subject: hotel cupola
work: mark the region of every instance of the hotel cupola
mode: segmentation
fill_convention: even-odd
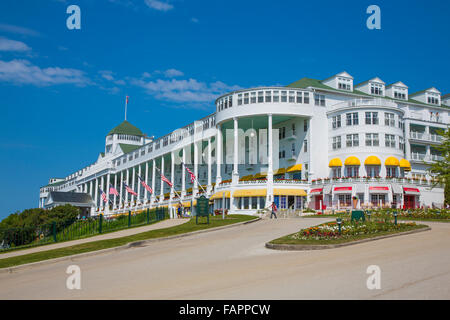
[[[140,129],[125,120],[122,123],[111,130],[106,137],[105,146],[105,152],[106,154],[114,152],[119,145],[121,147],[125,145],[139,146],[144,145],[146,139],[144,135]]]

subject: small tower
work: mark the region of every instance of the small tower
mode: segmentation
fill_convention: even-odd
[[[114,152],[118,144],[137,145],[139,146],[145,144],[145,137],[141,130],[125,120],[119,125],[111,130],[106,137],[105,144],[105,155]]]

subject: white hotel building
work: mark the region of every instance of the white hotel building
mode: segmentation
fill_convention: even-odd
[[[304,78],[285,87],[260,87],[235,91],[221,96],[215,101],[216,111],[208,116],[157,139],[150,138],[126,121],[110,131],[106,136],[105,149],[94,163],[64,178],[51,178],[49,184],[40,189],[40,207],[51,207],[54,192],[68,192],[83,193],[84,199],[80,206],[89,208],[92,216],[102,212],[110,214],[161,206],[174,206],[181,202],[186,206],[194,204],[197,197],[204,193],[214,202],[214,208],[222,208],[223,203],[230,212],[251,214],[275,201],[279,208],[301,209],[306,206],[317,209],[322,205],[327,208],[343,208],[351,206],[353,196],[357,197],[359,206],[390,206],[411,208],[421,206],[442,206],[444,199],[442,186],[431,188],[433,178],[427,172],[427,167],[442,156],[435,148],[442,142],[437,130],[448,128],[450,121],[450,96],[444,96],[434,87],[415,93],[409,93],[406,84],[398,82],[388,85],[377,77],[355,85],[351,74],[342,72],[323,81]],[[110,183],[120,192],[120,196],[109,195],[111,203],[105,207],[100,195],[100,188],[108,193]],[[181,166],[182,160],[199,179],[191,183],[189,175]],[[141,176],[153,190],[153,195],[146,191],[139,182],[137,175]],[[159,170],[175,185],[172,189],[160,179]],[[125,181],[138,195],[127,194],[121,181]]]

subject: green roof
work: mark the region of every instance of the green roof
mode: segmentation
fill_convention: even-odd
[[[306,88],[311,87],[319,89],[323,89],[336,92],[349,94],[348,93],[365,96],[370,97],[378,97],[376,96],[367,94],[361,91],[355,89],[352,91],[336,89],[331,87],[324,84],[320,80],[308,78],[303,78],[286,86],[288,87],[299,88]],[[405,100],[397,99],[386,96],[382,97],[382,98],[391,100],[402,103],[411,103],[419,105],[428,106],[432,106],[422,102],[411,99]],[[441,106],[434,106],[435,107],[439,107],[448,109],[449,107],[445,105],[441,104]]]
[[[132,152],[141,147],[140,145],[121,144],[119,144],[120,147],[124,153],[125,154]]]
[[[138,136],[140,137],[144,136],[144,135],[141,130],[125,120],[119,125],[111,130],[108,134],[108,135],[117,134],[124,134]]]
[[[62,181],[58,181],[47,185],[45,186],[42,187],[53,187],[61,185],[65,183],[67,181],[63,180]]]

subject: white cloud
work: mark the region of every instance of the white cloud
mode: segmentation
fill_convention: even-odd
[[[229,86],[222,82],[218,81],[209,84],[191,78],[187,80],[178,80],[174,79],[168,80],[158,79],[154,81],[135,80],[131,83],[143,88],[151,95],[158,99],[163,100],[180,103],[210,103],[216,99],[220,95],[226,92],[240,89],[240,86]]]
[[[173,5],[172,5],[168,3],[156,0],[145,0],[145,4],[149,7],[156,10],[161,11],[168,11],[172,9],[173,9]]]
[[[27,36],[40,36],[42,35],[38,32],[28,28],[17,26],[9,24],[0,24],[0,31],[8,32],[16,34],[19,34]]]
[[[109,81],[110,81],[114,80],[113,72],[108,70],[101,70],[103,71],[99,71],[100,75],[105,79]]]
[[[182,76],[185,74],[183,72],[175,69],[169,69],[165,71],[164,74],[166,77],[170,78]]]
[[[29,51],[32,49],[29,47],[24,43],[23,42],[0,37],[0,51],[9,51],[22,52]]]
[[[82,86],[88,84],[90,81],[85,76],[83,71],[75,69],[55,67],[41,68],[33,64],[27,60],[16,60],[6,61],[0,60],[0,82],[7,82],[15,84],[29,84],[39,86],[45,86],[61,84],[74,84]]]

